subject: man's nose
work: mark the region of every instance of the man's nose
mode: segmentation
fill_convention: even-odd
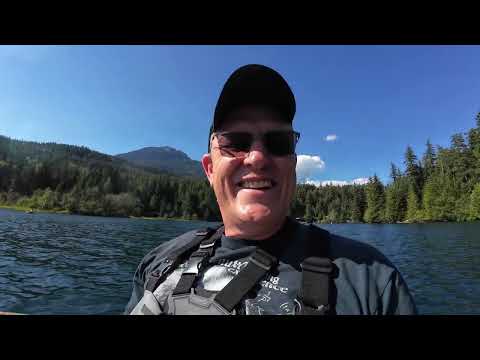
[[[261,141],[256,140],[252,145],[248,154],[244,161],[244,164],[256,168],[263,168],[267,164],[269,160],[269,156],[268,152]]]

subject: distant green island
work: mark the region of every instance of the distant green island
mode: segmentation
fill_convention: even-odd
[[[160,148],[173,154],[182,161],[182,171],[196,176],[183,176],[175,172],[175,161],[169,161],[169,172],[140,165],[148,162],[131,162],[122,157],[103,154],[84,147],[52,143],[41,143],[11,139],[0,135],[0,206],[23,211],[45,211],[87,215],[130,217],[157,219],[171,219],[221,221],[219,209],[213,192],[206,179],[198,176],[198,164],[175,153],[174,148]],[[292,216],[309,221],[324,223],[364,222],[369,223],[403,223],[445,221],[468,221],[480,219],[480,112],[475,117],[476,126],[464,134],[460,133],[452,135],[450,147],[433,146],[427,139],[425,152],[419,160],[410,146],[406,147],[403,172],[396,164],[390,163],[391,183],[384,185],[375,174],[366,185],[325,186],[321,187],[307,184],[299,184],[290,211]],[[152,158],[153,150],[149,148],[149,163],[160,163]],[[168,154],[161,152],[161,159],[168,159]],[[134,153],[137,158],[142,154]]]

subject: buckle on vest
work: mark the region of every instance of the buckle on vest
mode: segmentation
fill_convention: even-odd
[[[205,256],[199,255],[201,256],[192,256],[188,262],[186,268],[183,272],[183,274],[189,274],[198,275],[200,268],[203,267],[208,258]]]
[[[327,258],[310,257],[310,258],[305,259],[300,265],[302,269],[302,270],[306,270],[311,272],[320,273],[331,273],[333,268],[331,260]]]
[[[202,243],[200,245],[199,249],[204,249],[213,247],[215,244],[214,240],[213,242],[207,243],[206,244]]]
[[[295,309],[294,311],[295,315],[324,315],[328,313],[330,309],[330,305],[329,304],[323,305],[323,304],[316,307],[306,304],[301,298],[297,297],[294,301]]]
[[[321,305],[316,308],[313,308],[314,311],[319,313],[321,314],[325,314],[329,309],[329,305]]]
[[[268,271],[276,260],[276,259],[269,254],[262,250],[261,249],[257,249],[250,257],[250,261],[261,268],[266,270]]]
[[[195,232],[195,235],[198,236],[203,236],[207,235],[211,232],[215,230],[216,229],[213,229],[209,227],[207,229],[203,230],[199,230]]]

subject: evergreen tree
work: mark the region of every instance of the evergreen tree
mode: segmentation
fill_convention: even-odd
[[[400,171],[392,161],[391,166],[390,176],[394,182],[401,177],[401,173]]]
[[[419,210],[419,200],[417,194],[415,190],[415,185],[411,182],[410,182],[408,190],[407,205],[407,212],[406,216],[408,221],[414,221],[418,220],[417,215],[417,214]]]
[[[427,220],[434,221],[451,221],[455,220],[456,194],[453,182],[446,172],[438,171],[425,184],[423,200],[424,210],[424,216]],[[442,159],[439,156],[439,169],[444,168]]]
[[[314,189],[311,188],[307,193],[306,198],[306,213],[305,217],[310,220],[316,218],[315,213],[316,202],[315,199]]]
[[[408,179],[413,182],[415,193],[416,191],[417,197],[423,185],[421,177],[421,172],[422,174],[421,168],[418,163],[417,158],[411,147],[407,145],[407,149],[405,153],[405,174]]]
[[[365,186],[354,186],[354,196],[352,214],[352,221],[356,222],[360,222],[363,221],[364,214],[366,207]]]
[[[465,140],[462,134],[461,133],[457,133],[451,136],[451,148],[453,151],[457,151],[461,153],[465,152],[467,149],[467,145],[465,144]]]
[[[405,219],[407,208],[408,181],[405,177],[400,177],[386,188],[386,201],[385,216],[385,220],[392,223],[402,221]]]
[[[474,188],[474,189],[471,194],[470,199],[470,206],[469,219],[472,220],[480,220],[480,183],[477,183]]]
[[[428,139],[426,144],[427,148],[423,156],[422,163],[424,171],[424,181],[426,181],[432,174],[435,168],[436,159],[436,155],[434,147],[432,145]]]
[[[364,218],[366,223],[381,223],[384,219],[385,197],[383,185],[375,174],[370,180],[366,188],[366,194],[367,206]]]
[[[305,220],[310,221],[314,218],[314,213],[312,207],[308,202],[306,205],[305,216]]]

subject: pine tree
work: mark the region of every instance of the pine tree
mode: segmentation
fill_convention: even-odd
[[[406,216],[408,221],[410,222],[418,220],[417,214],[419,209],[419,200],[417,194],[415,190],[415,185],[411,182],[410,182],[408,190],[407,205],[407,212]]]
[[[480,218],[480,183],[477,183],[474,188],[473,192],[471,193],[470,200],[470,206],[469,219],[472,220],[479,220]]]
[[[435,168],[436,160],[436,155],[434,147],[432,145],[428,139],[426,144],[427,148],[422,159],[422,163],[424,171],[424,181],[426,181],[432,174]]]
[[[414,185],[414,189],[418,197],[420,194],[420,190],[423,186],[423,182],[421,178],[421,174],[422,172],[421,168],[418,163],[417,158],[411,147],[407,145],[407,149],[405,153],[405,164],[406,168],[405,173],[406,177],[412,181]]]
[[[393,181],[394,182],[401,177],[401,173],[400,171],[392,161],[391,166],[390,176]]]
[[[310,221],[316,218],[315,213],[315,197],[313,191],[313,189],[309,189],[306,196],[306,200],[305,219],[309,221]]]
[[[384,189],[383,185],[375,174],[370,180],[366,188],[366,194],[367,206],[364,218],[366,223],[379,223],[384,220],[385,198]]]
[[[314,213],[312,207],[309,203],[306,204],[305,213],[305,218],[307,221],[311,221],[314,217]]]
[[[467,145],[465,144],[465,140],[462,134],[461,133],[457,133],[451,136],[451,148],[453,151],[464,152],[467,150]]]
[[[362,221],[363,216],[362,215],[361,206],[360,208],[359,200],[357,196],[355,196],[353,202],[351,220],[354,222],[358,222]]]
[[[413,179],[415,179],[417,175],[418,171],[417,158],[413,150],[410,146],[407,146],[407,149],[405,153],[405,160],[406,172],[405,170],[406,176],[407,176]]]
[[[327,214],[326,213],[326,206],[324,206],[323,201],[322,202],[320,198],[317,201],[315,209],[316,218],[317,222],[323,222]]]
[[[449,175],[446,164],[444,166],[443,149],[440,153],[438,170],[429,179],[425,185],[423,198],[424,214],[425,219],[432,221],[451,221],[455,220],[455,213],[456,201],[458,197],[455,188],[453,179]]]

